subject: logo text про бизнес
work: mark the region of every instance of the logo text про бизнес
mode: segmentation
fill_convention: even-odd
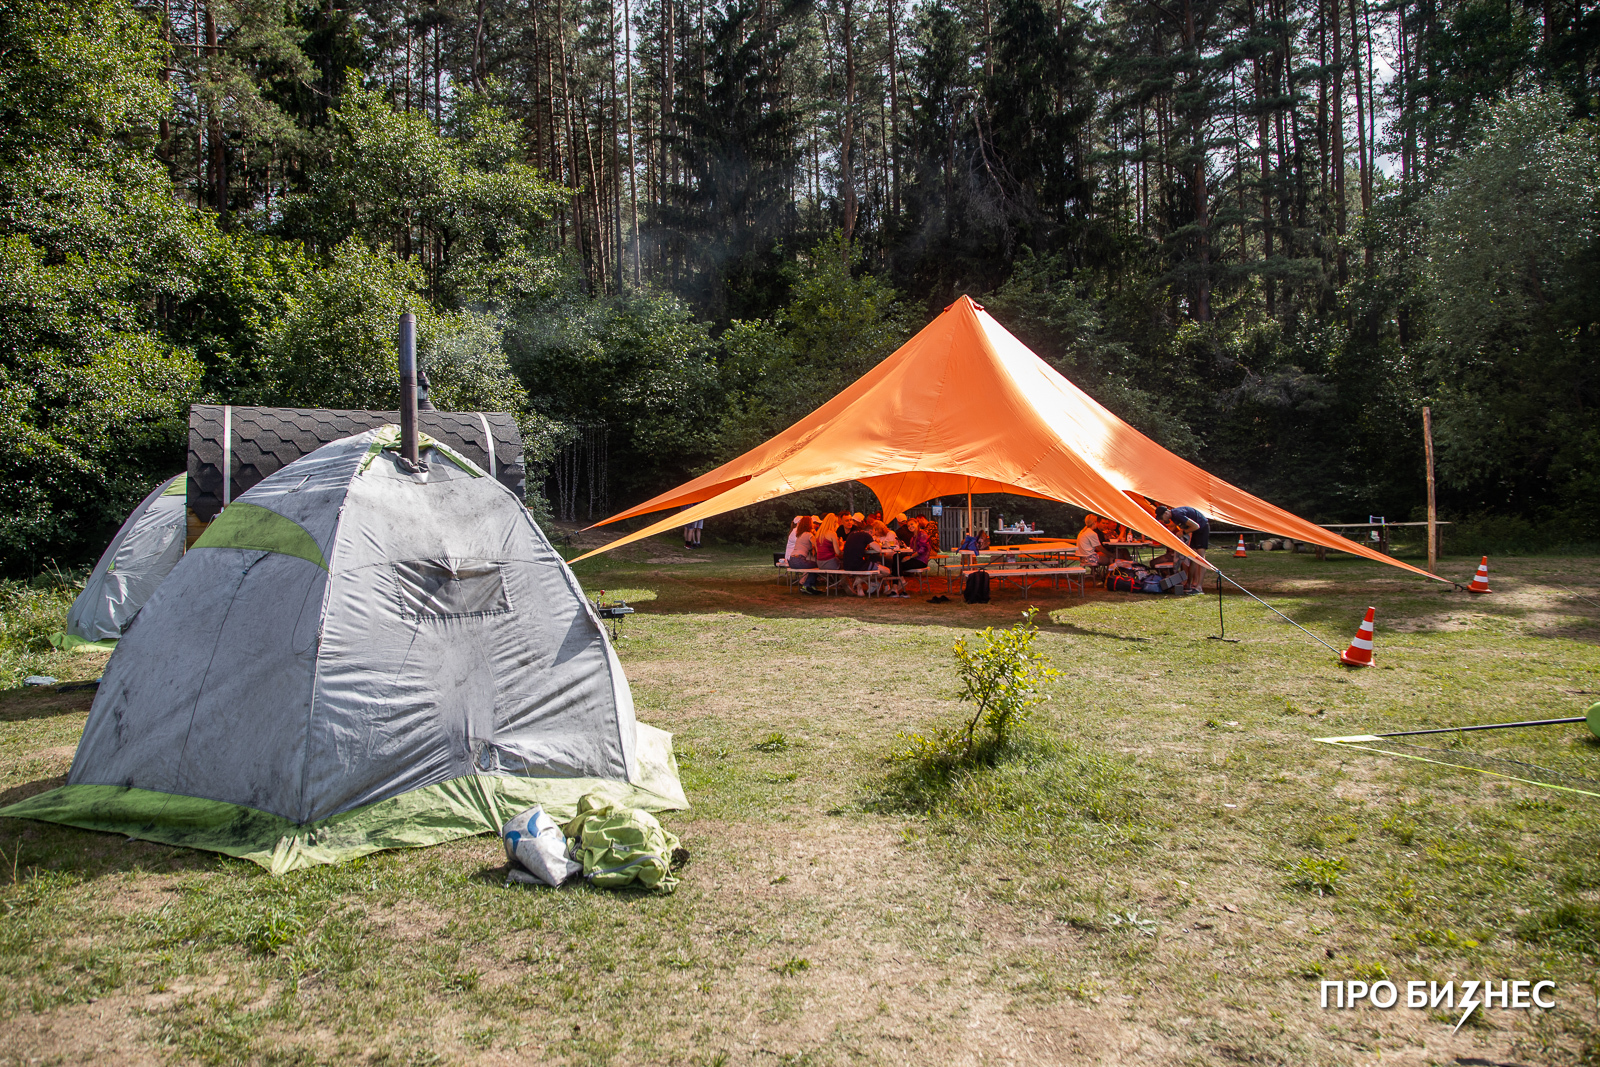
[[[1458,1030],[1473,1010],[1481,1007],[1486,1010],[1496,1007],[1509,1010],[1550,1009],[1556,1006],[1553,980],[1502,980],[1498,982],[1469,980],[1460,982],[1405,981],[1404,1006],[1410,1009],[1459,1009],[1463,1012],[1454,1029]],[[1382,1010],[1392,1009],[1401,1002],[1400,987],[1392,981],[1382,980],[1376,982],[1323,980],[1321,984],[1320,1007],[1325,1008],[1351,1009],[1363,1002]]]

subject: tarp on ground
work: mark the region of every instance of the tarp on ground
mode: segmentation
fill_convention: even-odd
[[[1340,550],[1430,577],[1426,572],[1329,531],[1250,494],[1176,456],[1124,422],[1033,353],[969,297],[963,296],[897,351],[823,406],[769,441],[706,474],[603,521],[601,525],[672,508],[685,509],[586,555],[592,555],[702,519],[802,490],[859,480],[875,491],[887,516],[931,499],[977,493],[1008,493],[1072,503],[1109,517],[1181,552],[1188,548],[1153,520],[1141,497],[1175,506],[1194,506],[1215,520]]]
[[[467,774],[305,824],[243,805],[118,785],[84,784],[64,786],[23,800],[0,811],[0,817],[34,819],[171,845],[217,852],[253,862],[276,875],[321,864],[339,863],[382,850],[425,847],[472,835],[495,832],[518,813],[537,804],[561,822],[574,817],[582,796],[596,793],[617,805],[655,812],[686,808],[669,733],[637,722],[639,783],[597,778],[520,777],[502,774]]]

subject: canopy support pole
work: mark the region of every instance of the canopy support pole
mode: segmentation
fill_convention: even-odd
[[[1427,568],[1430,573],[1436,574],[1438,541],[1437,536],[1437,517],[1435,483],[1435,467],[1433,443],[1431,429],[1431,408],[1425,405],[1422,410],[1427,482]]]
[[[1247,589],[1231,577],[1224,574],[1218,568],[1214,568],[1219,576],[1219,597],[1221,582],[1224,578],[1246,595],[1250,597],[1316,641],[1337,654],[1340,650],[1331,645]]]
[[[973,523],[972,482],[971,476],[968,476],[967,507],[967,535],[976,537],[976,532]]]
[[[1219,635],[1210,635],[1207,639],[1222,641],[1228,643],[1240,643],[1239,639],[1230,639],[1225,637],[1225,622],[1223,612],[1223,595],[1222,576],[1220,570],[1217,570],[1217,587],[1219,622]]]

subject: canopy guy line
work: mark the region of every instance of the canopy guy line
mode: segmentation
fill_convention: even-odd
[[[1225,579],[1252,599],[1256,601],[1337,655],[1342,651],[1336,648],[1277,609],[1260,598],[1229,576],[1213,565],[1218,576],[1219,604],[1219,621],[1221,616],[1220,598],[1221,594],[1221,580]]]
[[[1482,759],[1524,767],[1543,774],[1581,782],[1591,787],[1587,789],[1519,776],[1472,765],[1433,758],[1414,753],[1392,751],[1360,742],[1381,740],[1381,735],[1355,735],[1347,737],[1316,738],[1316,742],[1361,750],[1462,770],[1472,771],[1526,784],[1600,799],[1600,784],[1532,764],[1503,757],[1477,757]],[[1446,754],[1446,750],[1422,748],[1423,751]]]

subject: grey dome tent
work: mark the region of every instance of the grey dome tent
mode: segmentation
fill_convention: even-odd
[[[186,476],[180,474],[160,484],[130,513],[99,560],[68,612],[65,634],[53,635],[52,642],[63,648],[95,644],[106,647],[113,645],[184,554],[186,526]]]
[[[511,491],[451,448],[422,437],[423,472],[410,473],[398,452],[400,430],[391,425],[328,444],[266,478],[220,512],[126,632],[106,668],[66,785],[0,810],[0,815],[39,819],[242,856],[277,872],[395,847],[424,845],[491,830],[536,802],[559,817],[589,791],[647,811],[686,807],[667,733],[636,722],[628,683],[598,619],[571,572]]]

